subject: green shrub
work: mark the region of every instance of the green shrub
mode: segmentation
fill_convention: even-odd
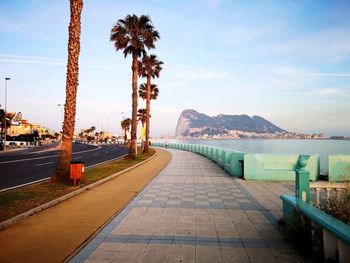
[[[334,196],[326,200],[322,200],[320,203],[320,209],[347,224],[350,225],[350,194],[346,194],[343,198],[338,198]]]

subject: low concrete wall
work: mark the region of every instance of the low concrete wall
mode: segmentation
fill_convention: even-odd
[[[298,160],[300,155],[298,154],[272,154],[254,153],[244,154],[244,178],[248,180],[286,180],[295,181],[295,170],[297,167]],[[315,181],[317,180],[319,173],[319,155],[308,155],[308,161],[305,170],[310,171],[310,180]]]
[[[328,159],[329,175],[329,181],[340,181],[338,182],[350,181],[350,155],[330,155]]]
[[[227,155],[228,153],[224,170],[225,169],[231,176],[239,177],[243,177],[243,169],[244,169],[243,165],[244,157],[245,153],[241,152],[237,152],[233,151],[229,152],[228,150]]]

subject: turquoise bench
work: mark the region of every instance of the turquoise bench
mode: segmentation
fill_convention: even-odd
[[[297,168],[297,164],[300,154],[277,154],[255,153],[249,153],[244,155],[244,178],[248,180],[295,180],[295,169]],[[312,181],[316,181],[318,177],[319,173],[319,155],[308,155],[308,159],[306,168],[310,173],[310,178]]]
[[[331,155],[328,157],[329,177],[329,181],[338,181],[342,182],[346,181],[350,181],[350,155]]]
[[[283,219],[287,222],[293,217],[294,211],[298,211],[315,223],[322,227],[323,230],[324,256],[325,259],[333,258],[337,250],[339,254],[339,262],[350,262],[350,226],[344,223],[328,214],[296,197],[287,195],[282,195],[281,198],[283,202]]]

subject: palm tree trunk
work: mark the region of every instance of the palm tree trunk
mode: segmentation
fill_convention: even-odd
[[[146,153],[149,151],[149,141],[150,123],[150,104],[151,86],[151,75],[148,75],[147,78],[147,85],[146,102],[146,134],[144,150],[143,152]]]
[[[131,133],[131,143],[129,153],[129,157],[134,158],[136,157],[137,153],[137,118],[138,96],[137,91],[138,71],[138,66],[137,53],[135,52],[133,53],[132,70],[132,112]]]
[[[69,177],[70,163],[72,159],[72,142],[74,130],[76,109],[76,97],[78,85],[79,65],[80,43],[81,21],[81,14],[83,6],[83,0],[70,0],[70,10],[71,12],[69,28],[68,55],[68,59],[66,81],[66,96],[63,129],[62,138],[62,142],[59,159],[55,170],[51,178],[51,182],[65,182]]]

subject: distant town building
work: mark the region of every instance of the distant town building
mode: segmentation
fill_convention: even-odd
[[[22,119],[22,115],[21,112],[8,112],[6,115],[7,119],[10,120],[11,125],[8,127],[7,134],[10,136],[17,136],[23,134],[30,134],[36,131],[38,132],[39,136],[50,134],[49,130],[39,124],[33,124],[29,122],[25,119]]]

